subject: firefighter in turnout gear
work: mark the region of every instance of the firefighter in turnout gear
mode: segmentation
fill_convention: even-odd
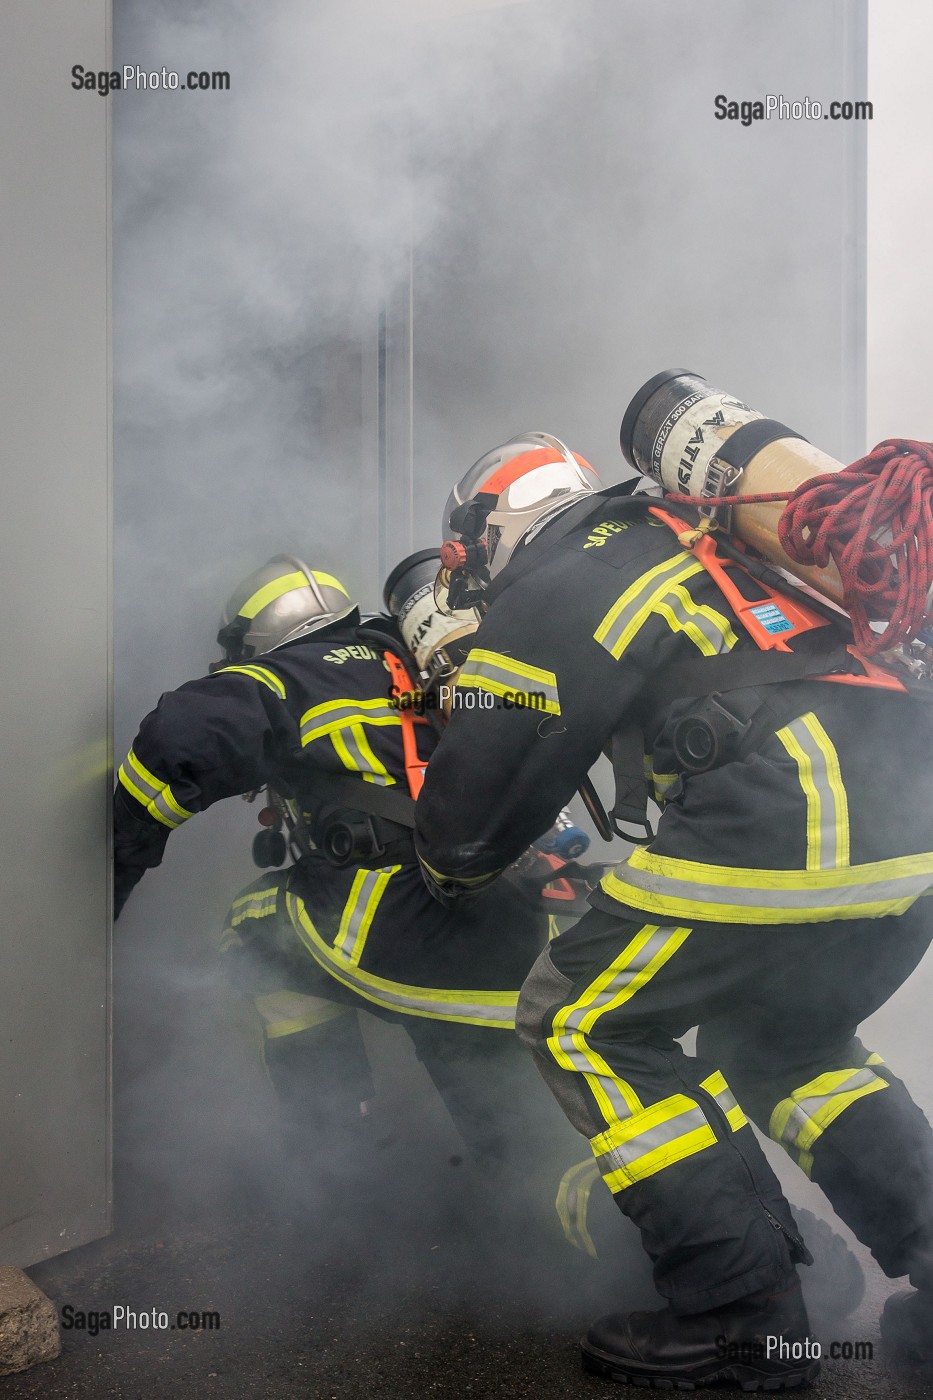
[[[748,683],[762,654],[738,615],[747,599],[775,626],[784,626],[781,600],[744,570],[733,570],[732,599],[674,531],[657,498],[591,489],[585,468],[560,444],[547,455],[544,435],[528,435],[482,458],[450,499],[443,551],[452,604],[483,601],[487,610],[462,671],[458,696],[418,804],[416,841],[426,880],[447,906],[473,899],[555,816],[604,750],[616,773],[615,820],[641,839],[594,893],[589,914],[544,950],[522,988],[516,1028],[567,1117],[586,1139],[617,1205],[640,1229],[666,1309],[656,1313],[612,1314],[593,1325],[583,1344],[585,1365],[611,1378],[665,1386],[737,1379],[749,1388],[797,1385],[815,1374],[796,1269],[809,1253],[748,1119],[785,1148],[891,1277],[910,1276],[915,1316],[933,1320],[933,1130],[894,1071],[856,1038],[857,1025],[885,1002],[917,965],[932,935],[921,897],[933,888],[933,811],[925,756],[933,740],[933,710],[901,687],[865,683],[841,619],[805,636],[789,680]],[[646,827],[646,783],[661,812],[656,834]],[[677,1041],[698,1025],[697,1056],[687,1055]],[[764,1353],[762,1334],[786,1340],[790,1351]]]
[[[390,618],[362,625],[359,612],[339,580],[290,557],[279,555],[243,583],[227,606],[218,639],[227,657],[211,673],[164,695],[146,719],[120,769],[113,813],[117,912],[144,871],[159,864],[170,833],[220,799],[270,786],[297,814],[297,864],[261,877],[233,902],[222,941],[237,984],[253,997],[262,1024],[265,1061],[274,1084],[312,1140],[334,1075],[351,1087],[355,1105],[372,1094],[368,1068],[355,1012],[360,1007],[404,1025],[469,1147],[486,1163],[499,1160],[510,1138],[504,1121],[513,1106],[496,1098],[495,1071],[512,1053],[515,1005],[522,980],[547,938],[549,919],[512,884],[492,892],[469,911],[446,912],[431,898],[418,869],[413,846],[413,800],[438,736],[429,721],[393,704],[393,679],[404,664],[404,645]]]

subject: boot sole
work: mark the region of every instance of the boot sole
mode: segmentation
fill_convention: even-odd
[[[630,1384],[643,1388],[690,1391],[731,1382],[748,1392],[760,1391],[773,1392],[809,1387],[820,1374],[820,1362],[814,1360],[799,1368],[778,1373],[767,1373],[741,1362],[712,1365],[701,1374],[696,1372],[691,1375],[674,1375],[669,1372],[654,1372],[646,1370],[634,1361],[630,1362],[595,1349],[584,1341],[581,1345],[583,1370],[620,1384]]]

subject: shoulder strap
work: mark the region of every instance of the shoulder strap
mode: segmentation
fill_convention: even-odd
[[[696,656],[660,669],[648,683],[646,694],[653,705],[662,707],[676,700],[801,679],[829,676],[833,674],[859,676],[864,670],[837,637],[824,649],[801,651],[763,651],[744,649],[713,656]]]
[[[402,730],[403,750],[406,778],[410,796],[416,801],[423,785],[426,764],[420,758],[418,754],[415,727],[417,720],[413,707],[400,707],[400,719]],[[396,688],[400,694],[411,687],[408,673],[394,652],[387,649],[384,653],[384,659]]]

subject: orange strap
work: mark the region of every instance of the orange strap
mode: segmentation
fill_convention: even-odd
[[[418,755],[415,725],[427,723],[425,719],[416,715],[411,707],[400,706],[399,712],[402,729],[402,736],[405,772],[410,795],[416,801],[423,785],[426,764]],[[396,693],[399,697],[411,692],[411,679],[399,658],[388,650],[384,652],[384,659],[389,670]]]
[[[828,620],[804,604],[755,578],[755,583],[765,591],[787,626],[780,632],[771,632],[759,616],[768,606],[768,600],[747,600],[727,571],[742,568],[737,562],[719,555],[713,534],[708,532],[698,535],[686,522],[658,507],[651,507],[650,512],[675,532],[682,547],[692,552],[712,578],[746,630],[761,650],[791,651],[788,641],[801,634],[828,625]],[[906,689],[896,677],[861,654],[855,647],[850,645],[847,649],[865,669],[866,674],[815,676],[811,678],[842,684],[867,686],[906,693]]]

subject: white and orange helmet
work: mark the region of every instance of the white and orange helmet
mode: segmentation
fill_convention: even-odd
[[[568,506],[599,489],[599,479],[590,464],[555,437],[541,432],[531,432],[519,435],[482,456],[458,482],[449,496],[444,517],[445,544],[441,553],[446,565],[464,564],[474,572],[486,570],[491,580],[504,569],[517,547]]]

